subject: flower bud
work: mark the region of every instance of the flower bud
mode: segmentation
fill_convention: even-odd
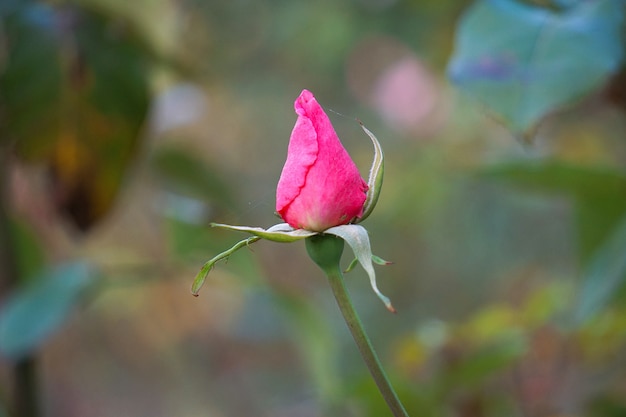
[[[331,227],[347,224],[362,215],[368,186],[359,173],[358,169],[341,143],[328,117],[311,92],[304,89],[295,102],[295,108],[298,118],[290,138],[286,163],[283,168],[277,187],[276,210],[285,221],[294,228],[321,232]]]

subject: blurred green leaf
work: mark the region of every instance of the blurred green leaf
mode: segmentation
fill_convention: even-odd
[[[152,167],[158,176],[168,185],[180,192],[198,198],[202,198],[224,207],[231,207],[235,205],[234,199],[226,183],[221,177],[221,173],[213,169],[209,163],[186,150],[174,147],[162,147],[157,150],[152,157],[151,162]]]
[[[35,277],[36,273],[40,271],[45,264],[45,256],[41,246],[30,228],[25,223],[15,220],[11,222],[11,231],[15,248],[14,253],[16,257],[17,265],[21,282],[25,282]]]
[[[276,292],[276,300],[284,311],[287,318],[295,335],[294,339],[302,352],[307,366],[319,389],[322,402],[329,405],[336,404],[343,394],[335,362],[337,355],[337,347],[330,328],[323,315],[319,313],[317,306],[312,301],[284,292]]]
[[[531,329],[542,326],[554,319],[557,318],[559,323],[565,312],[570,306],[571,297],[573,285],[571,281],[556,281],[549,282],[536,289],[527,299],[521,313],[521,317],[522,322],[526,328]]]
[[[506,332],[501,334],[498,340],[495,340],[475,350],[468,353],[466,357],[450,369],[446,376],[447,382],[455,386],[462,384],[472,386],[481,383],[484,379],[505,368],[510,365],[527,351],[527,341],[525,335],[521,332]]]
[[[626,416],[626,402],[622,395],[609,392],[601,391],[596,398],[591,401],[590,408],[587,415],[591,417],[622,417]]]
[[[441,393],[436,386],[429,384],[421,384],[419,385],[412,381],[405,380],[391,373],[390,377],[394,382],[394,388],[410,416],[431,417],[436,417],[441,416],[441,401],[442,403]],[[369,374],[358,374],[344,384],[350,393],[357,400],[364,417],[375,417],[390,416],[389,408]]]
[[[620,225],[614,231],[612,235],[594,256],[585,272],[582,284],[580,288],[573,315],[574,325],[578,326],[583,324],[609,303],[623,285],[626,277],[626,217],[624,217]]]
[[[580,241],[580,248],[582,259],[588,259],[610,234],[626,213],[626,175],[621,172],[607,168],[599,168],[571,165],[556,161],[547,161],[536,163],[514,163],[495,166],[483,171],[485,177],[501,180],[511,184],[537,192],[570,197],[575,204],[577,223]]]
[[[167,224],[168,235],[167,242],[175,258],[187,261],[206,258],[207,253],[212,253],[223,249],[218,244],[219,240],[212,236],[209,230],[206,226],[193,224],[173,218],[167,218]]]
[[[622,27],[625,3],[621,0],[602,0],[581,2],[561,13],[528,5],[512,0],[479,0],[465,14],[459,26],[456,38],[456,49],[448,67],[449,78],[460,88],[488,106],[490,110],[501,117],[515,133],[527,132],[546,114],[581,97],[597,88],[618,68],[623,56]]]
[[[0,38],[2,45],[0,60],[0,108],[3,116],[0,122],[0,139],[13,139],[33,138],[49,131],[57,131],[59,114],[57,105],[61,92],[61,68],[58,39],[53,32],[54,28],[55,12],[50,6],[28,2],[12,2],[5,4],[0,14]]]
[[[148,77],[151,56],[144,43],[132,31],[124,21],[117,21],[95,13],[83,12],[77,17],[78,21],[74,35],[76,39],[78,52],[82,55],[74,65],[85,65],[88,73],[75,75],[89,77],[84,85],[78,85],[88,90],[87,100],[101,112],[113,117],[119,122],[132,124],[136,134],[146,115],[150,101]]]
[[[60,265],[52,269],[44,271],[36,281],[18,290],[4,300],[0,313],[0,353],[4,356],[16,360],[33,352],[55,331],[62,325],[69,314],[80,301],[88,288],[95,283],[96,273],[92,266],[84,262],[78,262]]]
[[[19,157],[48,166],[54,204],[81,229],[87,229],[109,211],[136,151],[140,132],[147,114],[151,93],[148,79],[153,57],[142,42],[124,21],[105,16],[97,12],[68,5],[50,5],[37,2],[27,2],[0,16],[1,43],[7,46],[0,67],[0,136],[13,140]]]
[[[124,21],[112,19],[92,11],[70,8],[58,18],[68,20],[68,32],[62,46],[73,53],[65,68],[62,97],[59,103],[63,113],[59,135],[53,139],[54,150],[47,158],[54,174],[53,178],[56,190],[63,197],[59,199],[59,208],[70,217],[79,228],[86,229],[106,215],[114,202],[129,167],[134,161],[134,157],[139,145],[141,131],[148,111],[151,94],[149,80],[152,58],[150,53]]]

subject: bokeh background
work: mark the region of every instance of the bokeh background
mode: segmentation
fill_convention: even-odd
[[[295,118],[293,102],[303,88],[311,90],[328,113],[341,139],[366,178],[373,151],[357,120],[378,136],[386,155],[385,182],[377,208],[367,222],[374,253],[394,263],[377,269],[380,290],[391,298],[399,314],[389,314],[371,290],[365,273],[359,267],[346,276],[350,292],[392,381],[411,416],[626,416],[626,322],[622,284],[626,267],[626,174],[625,76],[618,65],[564,106],[553,104],[548,115],[520,133],[471,96],[463,94],[446,76],[460,19],[475,2],[452,0],[347,0],[319,1],[85,0],[45,2],[5,0],[0,3],[0,174],[3,186],[0,219],[0,416],[248,416],[301,417],[390,415],[356,350],[321,271],[308,259],[302,242],[287,245],[261,241],[214,268],[197,299],[189,288],[202,263],[246,236],[208,228],[211,222],[267,227],[279,222],[274,215],[275,190]],[[562,14],[577,1],[533,2],[524,4]],[[37,402],[30,415],[19,402]],[[563,76],[586,73],[564,67]],[[572,77],[564,85],[575,90],[578,83]],[[504,37],[503,32],[487,32],[486,37]]]

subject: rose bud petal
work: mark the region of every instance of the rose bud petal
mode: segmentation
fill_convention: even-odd
[[[304,89],[295,102],[295,110],[298,117],[289,142],[287,158],[280,177],[277,188],[276,210],[285,221],[294,228],[321,232],[331,227],[346,224],[362,215],[368,186],[359,173],[358,169],[341,143],[328,117],[311,92]]]

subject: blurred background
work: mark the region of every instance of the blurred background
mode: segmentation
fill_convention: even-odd
[[[390,415],[356,350],[321,271],[308,259],[303,243],[284,244],[262,241],[216,265],[197,299],[190,294],[191,282],[204,262],[246,236],[209,228],[209,222],[268,227],[280,221],[274,216],[275,190],[296,116],[292,104],[303,88],[311,90],[329,115],[341,139],[366,178],[374,149],[356,119],[377,135],[386,155],[385,183],[376,211],[365,221],[375,254],[394,263],[377,269],[379,288],[391,299],[399,314],[389,314],[371,290],[365,272],[358,267],[346,276],[348,287],[388,374],[411,416],[626,416],[626,321],[623,284],[626,268],[626,79],[623,64],[623,0],[551,1],[366,0],[302,1],[102,0],[44,1],[2,0],[0,10],[0,416],[280,416],[301,417]],[[527,99],[523,117],[509,107],[511,75],[519,60],[537,68],[558,68],[541,79],[551,87],[514,91]],[[583,50],[572,54],[566,16],[577,22],[575,30],[593,38]],[[541,15],[552,38],[524,25]],[[481,48],[505,48],[505,54],[485,56]],[[509,36],[517,27],[505,19],[521,19],[522,35]],[[490,4],[510,13],[508,18],[491,15]],[[492,81],[495,94],[474,83]],[[534,44],[527,56],[515,54]]]

